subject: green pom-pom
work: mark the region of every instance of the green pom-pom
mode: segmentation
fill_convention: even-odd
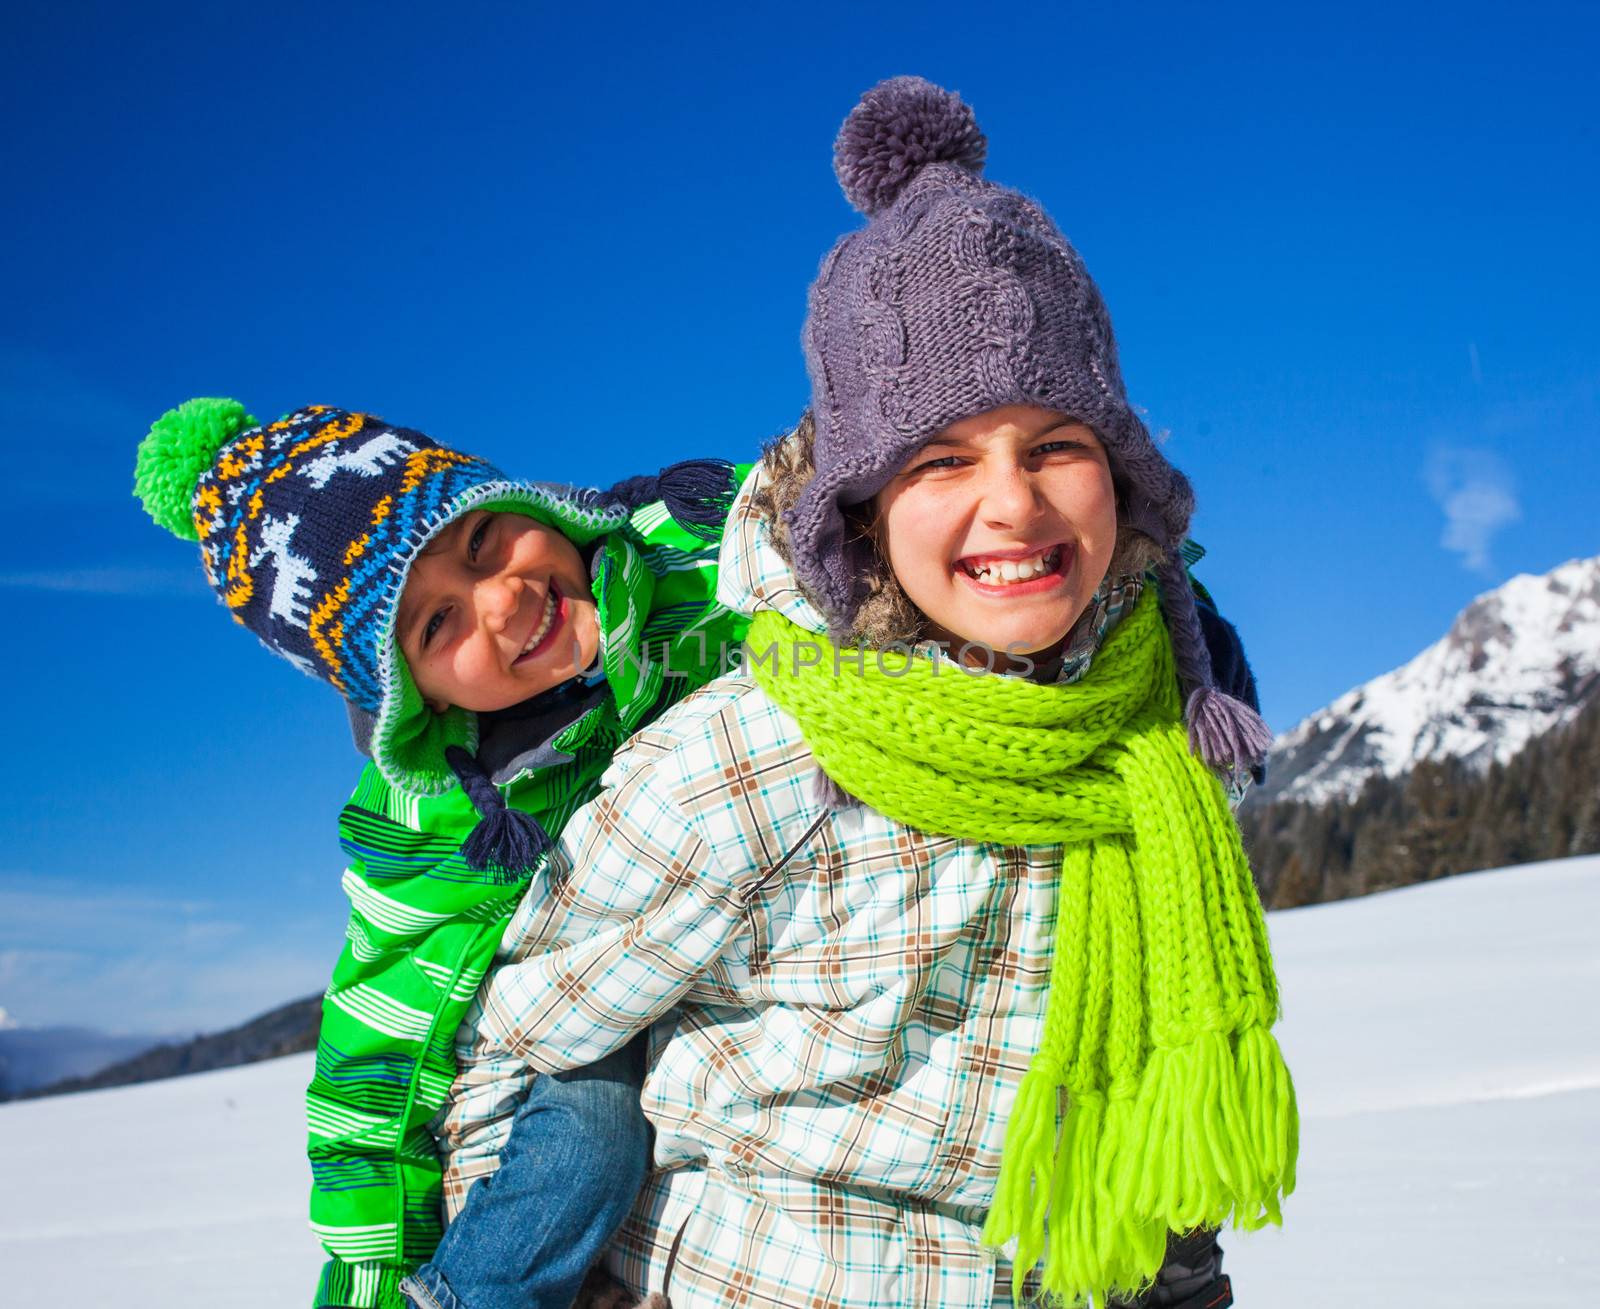
[[[153,425],[137,450],[134,493],[155,522],[184,540],[199,540],[193,521],[193,498],[199,477],[211,467],[219,450],[243,431],[258,423],[238,401],[221,398],[194,398],[163,414]]]

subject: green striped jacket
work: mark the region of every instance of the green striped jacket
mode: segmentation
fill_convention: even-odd
[[[307,1092],[312,1225],[330,1256],[317,1288],[316,1306],[404,1306],[399,1280],[430,1256],[442,1234],[441,1165],[428,1124],[447,1101],[456,1071],[453,1043],[459,1024],[500,943],[507,921],[531,882],[468,869],[459,849],[479,817],[460,786],[438,797],[420,797],[390,785],[370,762],[339,818],[340,841],[350,863],[342,881],[351,906],[346,942],[326,993],[313,1079]],[[600,623],[605,686],[578,718],[553,736],[538,768],[517,767],[499,783],[508,803],[533,814],[554,838],[577,808],[592,797],[614,751],[632,731],[720,672],[726,650],[736,646],[748,621],[715,602],[717,543],[694,538],[653,503],[598,545],[592,566]]]

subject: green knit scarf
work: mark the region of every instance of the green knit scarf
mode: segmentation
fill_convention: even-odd
[[[1232,1222],[1245,1230],[1281,1220],[1280,1200],[1294,1188],[1298,1118],[1292,1082],[1271,1028],[1280,1009],[1263,914],[1222,784],[1188,749],[1170,643],[1151,587],[1074,684],[1045,686],[1014,677],[970,674],[923,656],[870,651],[841,659],[827,639],[768,612],[750,630],[751,668],[760,686],[796,720],[821,769],[849,793],[908,828],[985,843],[1063,846],[1059,906],[1042,1040],[1018,1089],[984,1237],[995,1245],[1016,1240],[1016,1286],[1039,1263],[1045,1295],[1072,1305],[1141,1290],[1161,1266],[1168,1232]]]

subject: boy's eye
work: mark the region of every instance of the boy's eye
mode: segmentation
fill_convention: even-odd
[[[485,515],[476,526],[471,534],[468,543],[467,552],[469,561],[476,562],[477,556],[489,529],[493,515]]]
[[[428,621],[422,634],[421,643],[424,649],[428,646],[443,624],[447,615],[447,610],[441,609],[434,614]]]

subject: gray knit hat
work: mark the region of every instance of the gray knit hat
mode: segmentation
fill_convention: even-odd
[[[835,168],[847,197],[870,221],[835,244],[812,287],[803,340],[812,387],[816,473],[785,520],[797,574],[839,632],[848,631],[863,599],[867,542],[848,530],[842,509],[874,497],[915,451],[950,423],[1007,405],[1028,404],[1063,412],[1092,427],[1105,446],[1126,522],[1152,538],[1164,553],[1162,598],[1187,699],[1192,741],[1210,764],[1242,766],[1264,755],[1271,734],[1255,713],[1217,690],[1180,552],[1195,504],[1189,482],[1166,459],[1127,400],[1107,308],[1077,253],[1035,201],[980,177],[987,145],[970,108],[955,94],[916,77],[897,77],[872,88],[847,118],[835,143]]]

